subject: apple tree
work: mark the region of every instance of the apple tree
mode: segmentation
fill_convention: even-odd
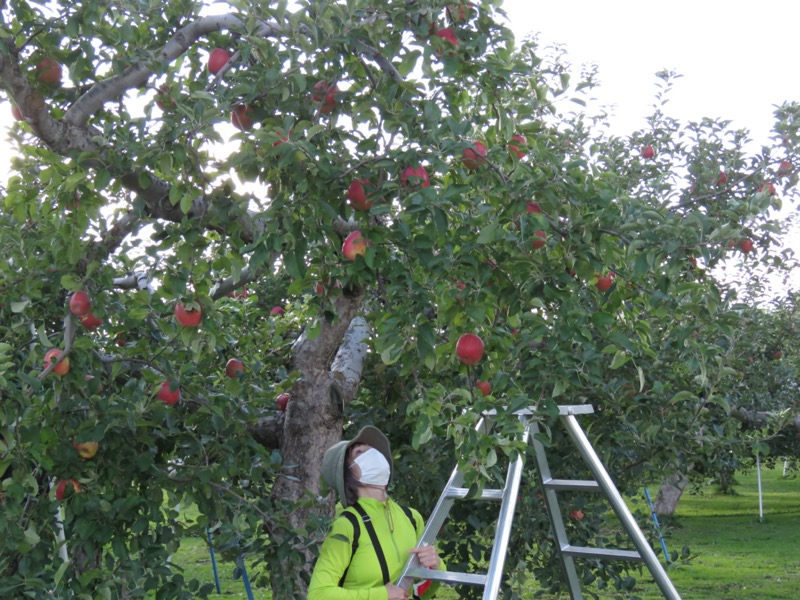
[[[774,144],[755,155],[746,150],[748,134],[717,118],[682,125],[662,111],[675,75],[661,72],[662,89],[647,127],[624,139],[605,134],[600,117],[576,112],[582,91],[595,85],[593,70],[574,86],[563,56],[513,38],[498,0],[449,4],[441,0],[258,2],[39,2],[12,0],[1,5],[0,82],[13,114],[11,174],[3,191],[0,344],[0,439],[2,594],[127,597],[151,590],[164,599],[204,596],[210,584],[186,579],[169,559],[186,535],[212,536],[221,551],[261,556],[275,597],[301,597],[335,500],[320,484],[321,455],[341,436],[370,421],[388,432],[395,450],[394,496],[427,512],[456,460],[477,465],[469,484],[483,485],[518,448],[516,409],[536,405],[547,425],[558,404],[593,403],[592,437],[623,491],[683,469],[707,448],[708,436],[735,436],[735,427],[708,428],[735,420],[725,393],[736,376],[734,343],[742,317],[734,291],[714,277],[715,268],[730,259],[780,270],[792,264],[791,254],[774,250],[782,229],[770,211],[796,196],[800,107],[789,103],[777,109]],[[522,497],[505,595],[532,573],[553,590],[560,586],[555,550],[541,505],[532,492]],[[449,566],[458,569],[487,556],[483,525],[492,517],[480,509],[442,538]],[[584,578],[623,588],[632,585],[620,566],[585,564]],[[587,519],[593,500],[577,497],[575,534],[587,538],[601,533],[601,513]],[[475,414],[497,408],[499,427],[491,438],[474,434]],[[480,336],[485,352],[459,361],[455,343],[464,333]],[[553,429],[553,452],[569,472],[575,462]],[[178,514],[191,503],[200,515],[187,525]]]

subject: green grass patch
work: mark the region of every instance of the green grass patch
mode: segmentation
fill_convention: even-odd
[[[781,468],[762,470],[762,482],[764,494],[764,520],[759,520],[759,513],[756,472],[738,474],[734,494],[726,495],[709,486],[703,488],[697,493],[685,493],[679,504],[676,516],[662,524],[666,531],[668,549],[674,560],[678,559],[684,545],[692,551],[689,560],[676,562],[668,568],[668,574],[683,600],[785,600],[798,597],[800,586],[800,555],[797,551],[797,540],[800,535],[800,479],[793,476],[783,477]],[[185,577],[213,583],[213,572],[207,543],[200,539],[185,540],[173,561],[185,568]],[[644,566],[641,573],[632,573],[639,581],[632,597],[615,591],[590,588],[584,591],[587,600],[593,591],[603,600],[637,597],[646,600],[664,598]],[[222,593],[211,598],[247,598],[242,580],[234,578],[235,563],[217,558]],[[267,589],[253,587],[254,599],[263,600],[271,597]],[[454,590],[442,590],[437,597],[445,599],[457,599]],[[565,593],[559,596],[546,595],[538,597],[550,600],[567,600],[570,594]],[[248,573],[253,580],[257,574],[252,560],[246,560]],[[534,580],[526,591],[532,599],[538,590]]]

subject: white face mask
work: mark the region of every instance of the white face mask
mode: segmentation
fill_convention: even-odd
[[[360,483],[364,484],[384,486],[388,484],[391,472],[389,463],[381,452],[373,448],[371,448],[358,456],[354,460],[354,464],[358,465],[361,471]]]

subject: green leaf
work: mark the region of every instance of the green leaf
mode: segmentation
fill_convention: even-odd
[[[630,356],[624,352],[620,351],[615,354],[609,369],[615,370],[623,366],[630,360]]]
[[[496,237],[498,230],[500,226],[499,223],[492,223],[482,229],[477,239],[477,244],[488,244],[494,241]]]

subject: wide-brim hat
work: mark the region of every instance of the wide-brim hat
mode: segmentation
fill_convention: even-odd
[[[322,471],[322,477],[329,486],[335,489],[343,506],[348,506],[345,490],[345,465],[347,450],[353,445],[357,443],[367,444],[381,452],[392,468],[392,459],[389,439],[375,426],[364,426],[353,439],[340,441],[327,450],[323,458]]]

